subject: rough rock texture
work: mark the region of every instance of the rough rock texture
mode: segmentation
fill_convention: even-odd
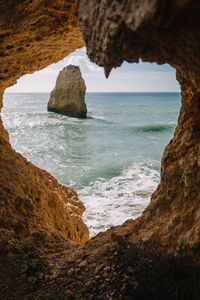
[[[7,132],[0,122],[0,164],[1,168],[0,177],[0,199],[1,203],[0,208],[0,247],[5,252],[13,251],[11,249],[31,247],[36,248],[41,244],[45,247],[55,247],[55,241],[66,239],[82,242],[86,241],[89,236],[87,227],[83,222],[81,216],[84,211],[84,207],[74,191],[59,184],[50,174],[34,166],[11,148]],[[0,23],[0,42],[1,46],[0,55],[1,64],[0,73],[0,107],[2,104],[2,97],[4,89],[15,82],[22,75],[44,67],[62,58],[72,51],[84,45],[80,29],[80,25],[77,15],[78,14],[76,5],[70,1],[50,1],[42,2],[37,0],[29,1],[24,0],[19,3],[13,1],[9,2],[5,1],[0,1],[0,10],[1,14]]]
[[[84,46],[80,25],[77,15],[78,15],[77,7],[74,3],[74,1],[54,0],[47,1],[43,0],[23,0],[19,3],[15,1],[0,0],[0,11],[1,15],[0,24],[0,57],[1,61],[0,78],[1,87],[2,91],[9,86],[15,83],[18,78],[25,74],[34,72],[60,60],[70,53],[79,48]]]
[[[57,234],[62,238],[69,238],[74,241],[83,242],[88,239],[88,230],[86,226],[82,221],[81,216],[85,209],[82,203],[78,198],[76,193],[73,189],[60,185],[55,178],[45,171],[39,169],[30,163],[19,154],[13,151],[14,150],[3,141],[0,145],[1,156],[0,167],[1,165],[0,183],[1,181],[0,190],[1,203],[0,214],[0,229],[2,236],[5,234],[6,238],[10,237],[8,240],[8,251],[10,246],[9,243],[15,239],[23,241],[23,239],[29,239],[29,244],[32,238],[33,243],[44,236]],[[10,239],[12,236],[13,240]],[[37,242],[35,246],[37,247]]]
[[[56,81],[56,85],[52,92],[51,91],[50,98],[48,104],[48,111],[60,113],[68,116],[82,118],[87,118],[87,110],[84,98],[85,96],[86,87],[84,79],[82,77],[80,69],[78,66],[70,65],[61,70],[59,74]]]
[[[79,294],[84,299],[89,299],[89,295],[96,295],[92,299],[106,299],[105,291],[113,292],[117,299],[125,299],[126,284],[134,282],[134,277],[121,270],[123,264],[118,264],[115,268],[115,258],[120,260],[123,244],[128,242],[143,247],[148,246],[155,250],[162,248],[167,252],[176,253],[181,247],[188,249],[195,259],[194,263],[198,265],[200,237],[200,159],[200,77],[199,73],[200,63],[199,55],[200,51],[200,5],[198,0],[147,0],[107,1],[79,0],[80,16],[89,57],[100,65],[104,65],[106,74],[125,60],[136,63],[140,58],[146,61],[169,64],[176,68],[182,94],[182,107],[174,137],[166,148],[162,159],[161,182],[152,196],[151,203],[140,218],[134,221],[129,221],[95,237],[82,246],[69,240],[82,241],[88,239],[88,232],[80,217],[84,209],[73,190],[62,186],[48,173],[37,168],[13,150],[9,144],[7,132],[0,123],[0,164],[1,168],[0,183],[0,265],[1,272],[0,281],[1,299],[48,299],[52,296],[65,298],[71,291]],[[0,40],[1,46],[0,93],[1,99],[5,88],[12,84],[23,74],[34,72],[62,58],[72,51],[84,45],[77,16],[78,12],[73,1],[56,0],[52,1],[37,0],[8,1],[2,0],[0,4]],[[106,259],[109,263],[109,268],[114,264],[114,268],[104,270]],[[116,279],[119,272],[125,278]],[[119,251],[113,252],[117,242]],[[89,265],[86,269],[85,258]],[[83,273],[89,275],[83,279]],[[76,282],[72,281],[75,274]],[[88,278],[87,286],[84,279]]]
[[[177,78],[180,84],[182,93],[182,107],[174,137],[166,148],[162,160],[161,181],[157,189],[152,196],[151,202],[143,214],[141,218],[137,219],[134,225],[132,237],[134,241],[159,243],[167,252],[175,252],[183,247],[198,249],[200,242],[200,190],[199,186],[200,174],[200,121],[199,117],[200,111],[200,62],[199,58],[200,48],[200,6],[199,1],[179,0],[173,2],[156,0],[138,1],[105,1],[95,2],[91,0],[79,0],[79,5],[83,31],[89,57],[95,62],[104,67],[107,77],[112,68],[118,66],[125,60],[129,62],[138,62],[140,58],[144,61],[163,63],[168,63],[177,70]]]

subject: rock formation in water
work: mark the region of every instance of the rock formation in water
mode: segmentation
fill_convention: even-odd
[[[165,149],[162,160],[160,184],[152,196],[151,202],[140,218],[134,221],[129,221],[95,237],[83,245],[75,243],[88,240],[88,231],[81,218],[84,207],[73,190],[62,186],[48,173],[34,166],[11,148],[7,132],[0,122],[0,164],[1,168],[0,179],[0,266],[2,271],[0,281],[1,296],[3,299],[24,298],[45,299],[60,297],[65,298],[68,289],[88,299],[87,295],[102,296],[104,300],[114,288],[114,298],[119,299],[119,292],[123,295],[127,292],[127,277],[131,286],[133,279],[131,269],[127,275],[124,268],[119,269],[122,251],[128,243],[129,249],[132,245],[144,247],[152,245],[152,249],[162,249],[167,253],[175,254],[181,249],[187,249],[196,261],[192,261],[198,265],[200,237],[200,117],[200,24],[199,20],[200,12],[199,0],[176,0],[172,2],[167,0],[123,1],[112,0],[108,1],[78,0],[78,4],[84,39],[90,59],[104,67],[107,76],[112,68],[120,65],[123,61],[136,62],[140,60],[160,63],[168,63],[175,68],[182,93],[182,105],[177,127],[173,138]],[[31,73],[61,59],[76,49],[84,46],[78,15],[78,9],[73,1],[62,1],[27,0],[10,2],[3,0],[0,4],[0,41],[1,45],[0,94],[2,100],[4,90],[24,74]],[[116,271],[117,277],[112,273],[113,267]]]
[[[61,70],[59,74],[56,81],[56,85],[52,92],[51,91],[50,98],[48,104],[48,111],[56,112],[65,115],[72,117],[83,118],[87,118],[87,110],[84,98],[85,98],[86,85],[84,80],[82,77],[80,69],[78,66],[70,65]]]

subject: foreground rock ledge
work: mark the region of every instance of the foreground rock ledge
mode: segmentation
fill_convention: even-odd
[[[75,243],[88,239],[88,232],[80,217],[84,208],[74,191],[59,184],[52,176],[29,163],[11,148],[7,133],[0,122],[0,164],[1,168],[0,181],[1,204],[0,209],[0,259],[1,269],[0,286],[2,299],[47,299],[51,296],[58,297],[65,297],[68,288],[87,299],[92,292],[97,300],[100,295],[104,298],[105,285],[110,294],[113,290],[125,293],[126,286],[121,284],[120,278],[113,283],[107,278],[106,284],[96,277],[107,259],[111,267],[114,263],[113,257],[120,259],[121,252],[115,249],[117,244],[119,250],[125,247],[126,243],[143,247],[151,247],[156,251],[163,248],[165,253],[177,254],[181,248],[193,255],[193,264],[199,265],[200,223],[200,103],[200,25],[199,21],[200,13],[199,1],[185,0],[175,0],[172,4],[165,0],[143,1],[106,1],[78,0],[79,14],[82,22],[84,39],[90,59],[103,66],[107,76],[113,67],[119,66],[123,61],[138,62],[139,58],[149,62],[168,63],[177,70],[177,78],[181,86],[182,96],[182,106],[175,134],[164,152],[161,171],[161,182],[152,196],[151,203],[140,218],[126,223],[99,235],[83,245]],[[9,3],[4,0],[0,2],[0,22],[1,62],[0,77],[1,97],[5,88],[14,83],[22,75],[33,72],[61,59],[71,52],[84,45],[76,6],[73,1],[51,1],[35,0]],[[82,270],[91,278],[87,286],[81,286]],[[116,271],[104,271],[114,276],[121,265],[117,264]],[[126,280],[130,277],[129,284],[134,279],[126,274]],[[78,273],[75,283],[71,278]],[[90,265],[85,269],[85,259]]]
[[[61,70],[59,74],[56,81],[56,85],[52,92],[51,91],[50,97],[47,108],[49,111],[58,113],[72,117],[81,118],[87,118],[87,110],[85,102],[85,97],[86,87],[84,79],[82,77],[80,69],[78,66],[70,65]]]

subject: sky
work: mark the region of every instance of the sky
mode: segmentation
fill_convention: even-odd
[[[162,65],[158,65],[155,63],[145,63],[141,61],[138,63],[129,63],[125,62],[119,67],[112,70],[108,79],[105,78],[104,71],[103,69],[89,60],[87,56],[85,46],[84,48],[77,50],[57,63],[49,66],[40,71],[35,72],[32,74],[28,74],[20,78],[14,86],[8,88],[5,92],[50,92],[55,86],[56,79],[60,71],[69,64],[78,65],[80,68],[87,87],[87,92],[179,92],[180,90],[178,82],[176,81],[175,70],[167,64]]]

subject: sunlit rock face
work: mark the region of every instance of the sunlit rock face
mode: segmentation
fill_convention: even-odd
[[[70,255],[81,260],[89,256],[95,266],[100,266],[103,252],[105,259],[116,235],[140,245],[145,243],[153,245],[154,249],[162,248],[167,252],[176,253],[181,247],[190,249],[191,253],[199,255],[200,231],[200,116],[200,57],[200,24],[199,20],[200,12],[199,1],[189,0],[162,1],[154,0],[135,1],[129,0],[120,1],[114,0],[109,1],[77,0],[80,19],[82,23],[83,39],[78,18],[78,9],[74,2],[61,0],[51,1],[38,0],[8,1],[2,0],[0,4],[0,41],[1,45],[0,92],[1,100],[5,88],[15,83],[20,76],[33,72],[61,59],[86,43],[88,54],[91,60],[104,67],[107,76],[112,67],[118,66],[125,60],[129,62],[138,62],[139,58],[145,61],[161,63],[168,63],[177,70],[177,78],[180,84],[182,93],[182,106],[176,130],[173,138],[165,149],[162,161],[160,184],[152,196],[151,202],[141,217],[134,221],[130,221],[107,232],[100,234],[82,246],[73,243],[87,241],[88,231],[81,218],[84,208],[74,191],[61,185],[50,174],[34,166],[10,147],[7,133],[1,123],[0,130],[0,201],[0,262],[3,267],[0,280],[3,299],[24,299],[26,294],[35,299],[49,299],[52,295],[65,297],[67,272],[61,268]],[[27,264],[32,267],[31,272],[37,269],[36,262],[40,272],[45,259],[46,275],[38,276],[35,285],[31,285],[20,265],[20,259],[24,260],[24,254],[27,254]],[[78,280],[72,289],[81,293],[81,284]],[[95,268],[91,269],[91,282],[94,278]],[[50,268],[52,279],[49,280]],[[20,269],[24,275],[20,277]],[[56,254],[61,252],[63,256]]]
[[[87,118],[87,110],[85,102],[85,97],[86,87],[85,82],[81,74],[80,68],[78,66],[70,65],[61,70],[59,74],[56,81],[56,85],[52,92],[51,92],[49,101],[47,107],[48,111],[50,111],[58,113],[72,117],[83,118]]]
[[[137,219],[133,228],[132,240],[140,242],[150,242],[165,249],[165,251],[174,252],[181,248],[189,248],[194,250],[198,247],[200,240],[199,226],[200,222],[200,163],[199,159],[200,151],[200,63],[199,55],[200,51],[200,25],[199,21],[200,9],[198,1],[173,1],[173,5],[166,1],[109,1],[109,3],[104,1],[82,0],[78,1],[82,23],[83,34],[86,44],[88,54],[91,60],[104,67],[107,77],[112,68],[118,66],[125,60],[129,62],[137,62],[141,60],[160,63],[168,63],[177,70],[177,78],[180,84],[182,93],[182,107],[174,137],[166,148],[162,159],[161,176],[161,181],[157,189],[152,196],[151,203],[144,212],[141,218]],[[88,15],[88,11],[93,12]]]
[[[77,15],[78,15],[77,7],[73,1],[55,0],[56,1],[33,0],[34,1],[24,0],[19,3],[15,1],[10,2],[3,0],[0,3],[0,41],[1,45],[0,56],[1,60],[0,77],[0,87],[2,90],[15,83],[17,79],[26,74],[34,72],[62,59],[72,52],[79,48],[84,46],[80,25]]]
[[[0,250],[5,252],[20,251],[28,247],[34,249],[39,247],[41,252],[45,248],[55,248],[55,243],[71,240],[78,242],[85,242],[89,236],[88,230],[81,217],[85,209],[82,203],[73,189],[62,186],[47,172],[36,167],[11,148],[8,135],[1,122],[0,131],[0,164],[1,168],[0,177],[0,198],[1,202],[0,209]],[[18,2],[0,1],[0,41],[1,45],[0,56],[1,61],[0,76],[0,103],[2,103],[2,96],[5,88],[14,83],[21,76],[27,73],[31,73],[61,59],[71,52],[84,45],[78,17],[77,6],[71,1],[25,1]]]

